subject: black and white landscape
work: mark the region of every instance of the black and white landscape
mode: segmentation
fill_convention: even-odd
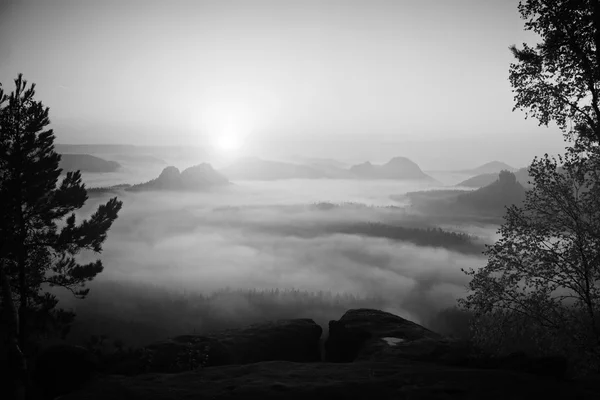
[[[352,399],[598,399],[600,393],[600,0],[194,0],[0,0],[0,393],[1,400]]]

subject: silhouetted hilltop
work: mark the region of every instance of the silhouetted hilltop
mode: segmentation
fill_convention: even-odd
[[[503,162],[499,161],[491,161],[480,166],[472,169],[464,170],[458,172],[474,175],[487,174],[497,174],[504,170],[512,172],[517,169]]]
[[[472,177],[456,185],[457,186],[480,188],[484,186],[489,185],[496,181],[499,177],[499,173],[487,173]],[[531,176],[529,175],[528,168],[524,167],[513,172],[515,175],[518,182],[525,187],[529,187],[531,186],[528,182],[532,180]]]
[[[348,169],[340,166],[335,160],[315,159],[308,164],[298,164],[279,161],[266,160],[254,158],[243,158],[220,170],[225,175],[231,179],[248,180],[310,179],[330,178],[335,179],[388,179],[411,180],[420,180],[435,181],[431,177],[424,173],[417,164],[404,157],[397,157],[382,165],[374,165],[368,162],[352,166]]]
[[[514,204],[520,204],[525,199],[526,189],[517,179],[514,173],[507,171],[502,171],[496,180],[490,184],[473,191],[457,190],[435,190],[412,192],[405,194],[411,204],[411,209],[419,213],[423,213],[430,217],[435,217],[437,221],[446,220],[454,221],[458,220],[464,222],[468,220],[485,221],[495,223],[500,223],[505,212],[505,207]]]
[[[203,163],[198,165],[188,168],[181,172],[175,166],[169,166],[164,169],[158,177],[150,181],[141,184],[133,185],[125,190],[132,191],[163,190],[204,190],[212,187],[225,185],[229,184],[228,179],[213,169],[211,164]]]
[[[83,172],[102,173],[117,171],[121,166],[120,164],[114,161],[108,161],[98,157],[87,154],[61,154],[61,160],[59,166],[63,171],[63,173],[79,170]]]
[[[268,180],[291,179],[311,179],[324,178],[329,177],[323,172],[316,168],[310,166],[276,161],[271,161],[253,157],[240,159],[219,171],[231,179],[246,180]]]
[[[350,168],[350,172],[356,177],[366,179],[389,179],[412,180],[428,180],[433,181],[434,179],[423,172],[417,164],[405,157],[396,157],[382,165],[377,165],[367,162],[361,164],[355,165]]]
[[[516,204],[521,204],[525,198],[526,189],[518,182],[514,173],[507,171],[501,171],[497,180],[491,184],[471,192],[458,195],[457,202],[462,206],[481,211],[502,212],[505,206]]]

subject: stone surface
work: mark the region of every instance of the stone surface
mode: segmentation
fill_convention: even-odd
[[[97,381],[80,392],[61,398],[61,400],[114,400],[237,399],[382,399],[406,400],[427,399],[433,400],[454,399],[513,399],[518,400],[545,399],[573,399],[590,400],[598,398],[598,384],[585,385],[580,383],[564,382],[508,371],[466,369],[439,365],[405,362],[359,362],[342,364],[336,363],[296,363],[275,361],[243,365],[224,366],[177,374],[146,374],[133,377],[109,376]]]
[[[318,343],[322,329],[311,320],[305,319],[281,321],[221,332],[205,336],[187,335],[156,343],[147,348],[163,366],[181,362],[181,354],[191,354],[190,349],[214,349],[205,366],[197,366],[191,362],[178,373],[145,373],[134,376],[105,375],[73,394],[65,396],[60,400],[140,399],[149,400],[202,399],[294,399],[318,398],[341,399],[533,399],[597,399],[600,393],[600,382],[593,381],[585,382],[545,377],[519,371],[536,372],[531,369],[556,371],[559,359],[532,359],[523,354],[514,354],[508,357],[491,359],[474,357],[471,348],[464,343],[452,341],[400,317],[377,310],[358,309],[346,312],[339,321],[330,321],[331,330],[327,343],[327,358],[338,362],[318,362]]]
[[[42,399],[52,399],[59,395],[70,392],[79,388],[94,377],[98,370],[98,361],[95,356],[83,347],[63,344],[48,347],[42,351],[36,359],[33,369],[33,381],[38,392],[38,396]]]
[[[315,362],[320,361],[319,343],[322,332],[322,328],[310,319],[292,319],[252,325],[246,328],[225,330],[206,335],[185,335],[150,344],[141,352],[117,361],[109,370],[113,373],[134,374],[144,372],[155,372],[172,373],[193,370],[197,368],[238,364],[246,364],[264,361],[272,361]]]
[[[348,310],[339,321],[331,321],[329,336],[325,344],[326,360],[332,362],[377,361],[381,362],[412,361],[481,369],[498,369],[518,371],[560,379],[565,378],[568,368],[566,359],[560,356],[532,357],[522,353],[516,353],[500,357],[493,357],[480,352],[467,342],[446,338],[419,325],[398,316],[378,310],[364,309]]]
[[[413,359],[422,359],[429,358],[433,353],[451,345],[449,340],[445,339],[440,335],[412,322],[393,314],[377,310],[365,309],[348,310],[339,321],[331,321],[329,335],[325,344],[326,360],[333,362],[350,362],[360,360],[381,360],[401,357]],[[385,338],[394,338],[399,339],[392,347]]]

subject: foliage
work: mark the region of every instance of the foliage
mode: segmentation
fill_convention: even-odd
[[[533,32],[540,36],[542,42],[533,46],[524,43],[520,50],[515,46],[510,47],[516,59],[510,66],[510,80],[515,96],[515,109],[525,110],[527,115],[539,120],[540,125],[547,125],[554,121],[561,129],[569,140],[576,139],[579,146],[585,147],[600,141],[600,5],[598,0],[527,0],[519,2],[519,12],[525,21],[525,29]]]
[[[501,351],[524,345],[541,352],[558,352],[569,356],[573,367],[580,373],[600,370],[600,150],[598,146],[600,139],[600,4],[597,0],[524,0],[519,3],[519,12],[526,21],[525,28],[539,35],[541,42],[535,46],[511,47],[516,60],[510,67],[510,80],[515,96],[515,109],[521,109],[544,125],[554,121],[563,132],[566,140],[573,142],[564,156],[535,158],[529,170],[534,186],[527,194],[523,205],[508,208],[504,223],[500,229],[501,239],[487,249],[488,264],[477,271],[465,271],[472,279],[469,285],[470,293],[460,304],[474,313],[473,324],[475,340],[486,347]]]
[[[458,206],[466,209],[498,215],[503,215],[506,206],[517,205],[521,204],[525,196],[526,189],[518,182],[514,173],[506,171],[501,171],[497,180],[491,184],[470,192],[460,194],[456,200]]]
[[[598,353],[589,356],[599,357],[600,351],[600,156],[568,153],[565,157],[535,159],[530,168],[530,172],[535,182],[534,188],[528,192],[523,207],[512,206],[508,208],[504,223],[500,229],[501,239],[487,249],[488,263],[483,269],[466,272],[473,278],[469,284],[470,293],[461,304],[475,313],[475,338],[489,347],[501,348],[507,338],[536,338],[532,346],[540,351],[573,352],[580,354],[592,348]]]
[[[8,340],[12,343],[11,352],[24,376],[27,371],[24,355],[30,355],[36,334],[46,334],[51,327],[61,328],[63,337],[74,315],[56,308],[58,299],[46,289],[54,286],[64,288],[80,299],[89,293],[85,285],[104,269],[100,260],[81,264],[77,257],[82,251],[101,252],[107,233],[123,204],[115,198],[102,205],[87,219],[77,223],[74,212],[82,207],[88,198],[79,171],[67,173],[60,182],[61,170],[59,166],[61,156],[54,151],[54,132],[49,128],[49,109],[35,99],[35,85],[29,85],[19,74],[13,92],[6,94],[0,90],[0,209],[0,263],[3,295],[0,310],[5,318],[2,322]],[[27,379],[21,375],[21,384]]]

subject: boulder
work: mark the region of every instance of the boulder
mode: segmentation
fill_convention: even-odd
[[[495,356],[483,353],[467,341],[448,338],[431,331],[417,324],[395,315],[383,311],[367,309],[348,310],[339,321],[330,321],[329,326],[329,336],[325,343],[325,361],[343,363],[364,361],[387,362],[423,362],[451,366],[482,369],[511,370],[550,377],[557,379],[564,378],[568,369],[566,357],[554,355],[540,357],[518,352],[503,356]]]
[[[83,347],[65,344],[51,346],[41,351],[35,361],[33,372],[33,381],[42,399],[52,399],[57,396],[71,392],[80,388],[94,377],[98,371],[98,360],[90,351]]]
[[[383,311],[368,309],[354,309],[346,312],[339,321],[333,321],[329,323],[330,332],[325,344],[326,361],[335,362],[346,362],[370,360],[379,360],[404,356],[411,359],[427,358],[449,345],[448,339],[417,324],[395,315]]]
[[[242,364],[268,361],[317,362],[321,360],[319,343],[323,329],[311,319],[293,319],[291,320],[281,320],[267,323],[252,325],[247,328],[223,331],[211,336],[227,347],[233,355],[236,364]]]
[[[287,361],[304,363],[320,361],[319,341],[322,333],[322,328],[310,319],[292,319],[253,325],[240,329],[232,329],[205,335],[188,335],[180,336],[164,341],[154,343],[146,347],[142,355],[143,361],[143,371],[160,372],[178,372],[195,369],[201,366],[207,367],[240,364],[247,364],[265,361]]]

